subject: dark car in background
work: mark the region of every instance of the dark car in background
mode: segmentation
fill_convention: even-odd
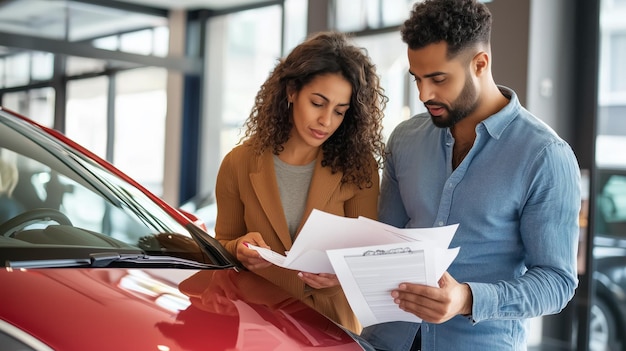
[[[173,208],[108,163],[56,131],[37,124],[26,118],[0,108],[0,259],[4,268],[0,272],[0,350],[55,350],[59,351],[136,350],[174,351],[215,350],[358,350],[364,349],[350,333],[261,277],[241,269],[217,241],[203,229],[194,216]]]
[[[611,167],[602,166],[597,169],[595,183],[596,198],[594,244],[594,266],[593,279],[596,291],[595,298],[591,311],[590,334],[590,351],[612,351],[621,350],[626,351],[626,286],[626,166],[615,165]]]

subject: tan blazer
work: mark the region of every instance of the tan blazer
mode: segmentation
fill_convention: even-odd
[[[236,246],[240,244],[240,238],[249,232],[259,232],[272,250],[281,254],[290,249],[293,243],[290,235],[282,206],[275,174],[273,156],[271,152],[266,152],[259,156],[254,155],[252,148],[244,144],[233,149],[223,160],[217,177],[216,190],[216,198],[218,209],[215,231],[216,238],[236,257]],[[341,173],[331,174],[330,167],[321,167],[322,151],[318,155],[305,207],[304,214],[299,226],[298,232],[314,208],[334,214],[350,217],[364,216],[373,219],[377,219],[377,204],[379,192],[379,177],[375,162],[372,158],[373,184],[371,188],[358,189],[355,185],[341,185]],[[360,333],[361,327],[354,315],[340,287],[321,289],[313,289],[305,285],[297,276],[298,271],[284,269],[277,266],[272,266],[255,272],[285,289],[295,296],[330,318],[356,333]]]

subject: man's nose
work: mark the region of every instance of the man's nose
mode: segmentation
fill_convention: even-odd
[[[428,86],[428,84],[421,84],[418,86],[419,98],[421,102],[425,102],[433,99],[433,91],[432,87]]]

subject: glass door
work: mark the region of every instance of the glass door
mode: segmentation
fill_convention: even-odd
[[[626,281],[626,64],[626,23],[623,19],[626,15],[626,0],[602,0],[600,4],[600,35],[597,126],[596,145],[596,175],[592,189],[595,193],[593,258],[594,262],[593,284],[596,288],[590,315],[589,338],[589,350],[626,350]]]

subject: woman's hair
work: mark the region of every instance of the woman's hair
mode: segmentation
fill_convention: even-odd
[[[411,11],[409,19],[405,21],[401,29],[402,40],[413,50],[420,49],[428,45],[437,43],[442,41],[448,44],[448,58],[452,58],[465,49],[480,43],[489,45],[492,20],[491,14],[486,5],[475,0],[426,0],[416,3]]]
[[[346,34],[335,32],[322,32],[311,37],[293,49],[289,55],[278,63],[258,92],[250,115],[245,124],[246,128],[244,138],[259,154],[269,149],[275,154],[279,154],[284,149],[283,145],[289,138],[293,125],[288,105],[287,91],[299,91],[319,75],[339,73],[351,84],[352,94],[349,107],[340,126],[330,138],[322,144],[323,156],[322,165],[330,167],[333,173],[343,172],[342,182],[355,184],[361,187],[370,187],[372,183],[372,156],[381,168],[384,149],[382,130],[383,111],[388,100],[380,83],[375,67],[364,49],[356,47],[349,42]]]

